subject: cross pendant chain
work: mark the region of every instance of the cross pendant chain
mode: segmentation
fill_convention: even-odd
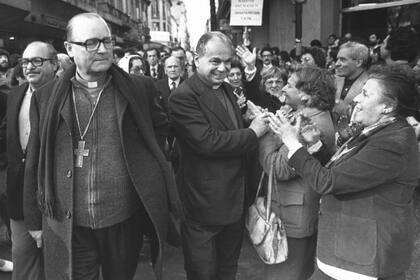
[[[72,86],[72,93],[74,110],[78,128],[80,136],[81,139],[78,142],[78,148],[74,150],[74,154],[76,157],[75,163],[75,167],[83,168],[83,158],[88,156],[89,154],[89,149],[85,149],[85,145],[86,143],[84,139],[85,136],[91,123],[97,107],[101,96],[110,79],[108,79],[104,86],[102,88],[99,93],[93,109],[88,121],[88,122],[83,133],[82,134],[81,127],[79,117],[77,110],[74,88]]]
[[[89,150],[87,149],[85,149],[85,142],[84,140],[80,140],[79,142],[78,140],[78,148],[74,150],[74,155],[76,156],[75,167],[79,167],[79,168],[83,167],[83,157],[87,157],[89,154]]]

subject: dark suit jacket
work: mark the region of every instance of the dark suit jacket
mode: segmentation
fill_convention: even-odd
[[[226,83],[222,83],[222,87],[227,93],[228,97],[234,108],[236,117],[239,123],[239,129],[236,128],[224,107],[217,97],[203,81],[195,74],[172,93],[169,99],[169,108],[170,120],[175,130],[181,152],[180,164],[177,179],[178,186],[183,204],[188,218],[206,225],[220,225],[232,223],[238,221],[244,213],[245,185],[246,177],[245,163],[247,153],[257,147],[258,140],[256,135],[251,129],[243,128],[241,113],[236,103],[231,86]]]
[[[25,154],[23,153],[19,138],[19,126],[18,119],[22,101],[28,88],[28,82],[16,88],[13,88],[8,98],[7,109],[7,156],[8,160],[7,179],[8,212],[11,218],[17,220],[23,220],[23,185],[25,162]]]
[[[24,204],[25,223],[30,230],[41,230],[41,220],[44,240],[44,252],[45,262],[49,264],[45,271],[47,279],[71,279],[72,239],[73,223],[72,216],[74,201],[74,178],[74,159],[73,150],[75,146],[72,139],[73,115],[70,78],[74,76],[74,70],[66,71],[64,76],[49,83],[34,93],[31,106],[31,132],[25,171]],[[127,79],[120,79],[121,75],[128,75],[113,67],[109,70],[115,90],[115,96],[116,110],[125,163],[136,191],[151,223],[142,224],[142,229],[149,233],[152,241],[152,259],[157,279],[161,279],[163,250],[163,243],[166,239],[169,221],[168,203],[176,196],[175,182],[168,163],[157,144],[155,134],[162,129],[161,125],[167,123],[166,118],[155,105],[156,89],[150,78],[138,76],[131,76],[136,94],[133,94],[136,103],[134,108],[138,107],[136,114],[141,114],[141,123],[137,125],[134,119],[134,113],[130,108],[128,102],[120,92],[132,89],[124,83]],[[52,218],[41,214],[37,204],[37,186],[45,180],[44,174],[38,174],[38,166],[40,138],[40,130],[46,123],[45,113],[48,106],[51,93],[59,82],[59,87],[67,91],[60,113],[55,139],[54,169],[54,179],[56,180],[55,201],[56,216]]]
[[[418,183],[419,171],[418,151],[416,138],[413,128],[403,119],[402,119],[385,127],[363,140],[351,150],[333,163],[328,169],[324,167],[303,149],[299,149],[289,160],[290,166],[294,167],[297,173],[305,179],[310,182],[315,191],[322,195],[318,229],[318,238],[317,257],[324,263],[348,270],[375,277],[384,278],[402,273],[409,268],[414,236],[413,225],[414,224],[412,198],[414,188]]]
[[[159,80],[163,78],[165,74],[164,70],[164,66],[160,64],[158,64],[157,73],[157,78],[154,80]],[[151,77],[151,75],[150,66],[146,67],[145,75]]]
[[[0,91],[0,154],[4,153],[6,150],[6,119],[7,103],[7,99],[8,95],[4,92]]]
[[[165,75],[166,76],[162,79],[156,81],[155,84],[156,88],[157,88],[161,98],[162,103],[165,109],[167,110],[168,106],[168,100],[171,93],[169,86],[168,81],[169,78]],[[180,83],[178,84],[178,88],[184,80],[181,78]]]

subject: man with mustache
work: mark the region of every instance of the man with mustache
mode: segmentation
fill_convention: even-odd
[[[75,65],[70,68],[58,79],[48,84],[34,94],[31,109],[31,133],[25,170],[24,205],[25,222],[37,245],[44,248],[45,268],[46,279],[71,279],[76,280],[99,279],[100,271],[104,280],[117,279],[132,279],[135,274],[144,233],[149,236],[156,279],[162,278],[163,243],[166,239],[169,221],[169,203],[173,202],[172,209],[176,207],[177,195],[170,167],[158,143],[165,135],[168,123],[167,118],[156,102],[157,91],[150,78],[128,74],[113,63],[113,41],[110,30],[105,20],[95,12],[75,15],[68,23],[65,47],[69,56],[73,58]]]
[[[210,280],[215,279],[234,280],[243,237],[246,202],[246,185],[248,173],[246,167],[250,153],[257,148],[258,140],[268,129],[268,114],[261,114],[252,121],[249,128],[245,128],[241,113],[231,86],[224,81],[229,72],[234,51],[231,40],[221,32],[207,32],[199,39],[196,50],[195,64],[197,68],[196,74],[182,83],[169,97],[169,112],[179,145],[181,154],[177,176],[177,182],[187,219],[182,225],[182,237],[185,266],[188,280]]]
[[[12,258],[14,265],[13,280],[26,279],[44,279],[42,253],[37,247],[30,235],[24,223],[23,201],[24,172],[27,150],[28,140],[31,128],[29,118],[31,100],[34,92],[53,79],[58,68],[57,53],[53,46],[44,42],[36,41],[29,44],[23,52],[22,57],[19,61],[27,82],[12,90],[8,97],[7,112],[7,155],[8,159],[7,182],[8,210],[11,218]]]

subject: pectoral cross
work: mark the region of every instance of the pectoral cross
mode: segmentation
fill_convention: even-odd
[[[75,167],[80,167],[80,169],[83,165],[83,157],[84,157],[89,155],[89,151],[88,149],[84,149],[85,145],[85,141],[81,140],[82,141],[78,141],[78,148],[74,150],[74,154],[76,157]]]

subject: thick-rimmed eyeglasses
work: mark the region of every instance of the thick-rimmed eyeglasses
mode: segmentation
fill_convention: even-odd
[[[36,57],[29,59],[23,58],[18,60],[19,63],[21,67],[26,68],[29,64],[30,62],[33,66],[37,67],[39,67],[43,66],[44,62],[47,61],[53,61],[56,59],[38,57]]]
[[[98,50],[101,43],[103,43],[104,47],[107,49],[113,48],[115,42],[114,41],[111,37],[106,37],[102,39],[94,38],[88,39],[84,42],[80,42],[70,41],[69,43],[75,44],[80,46],[84,46],[87,51],[96,51]]]

